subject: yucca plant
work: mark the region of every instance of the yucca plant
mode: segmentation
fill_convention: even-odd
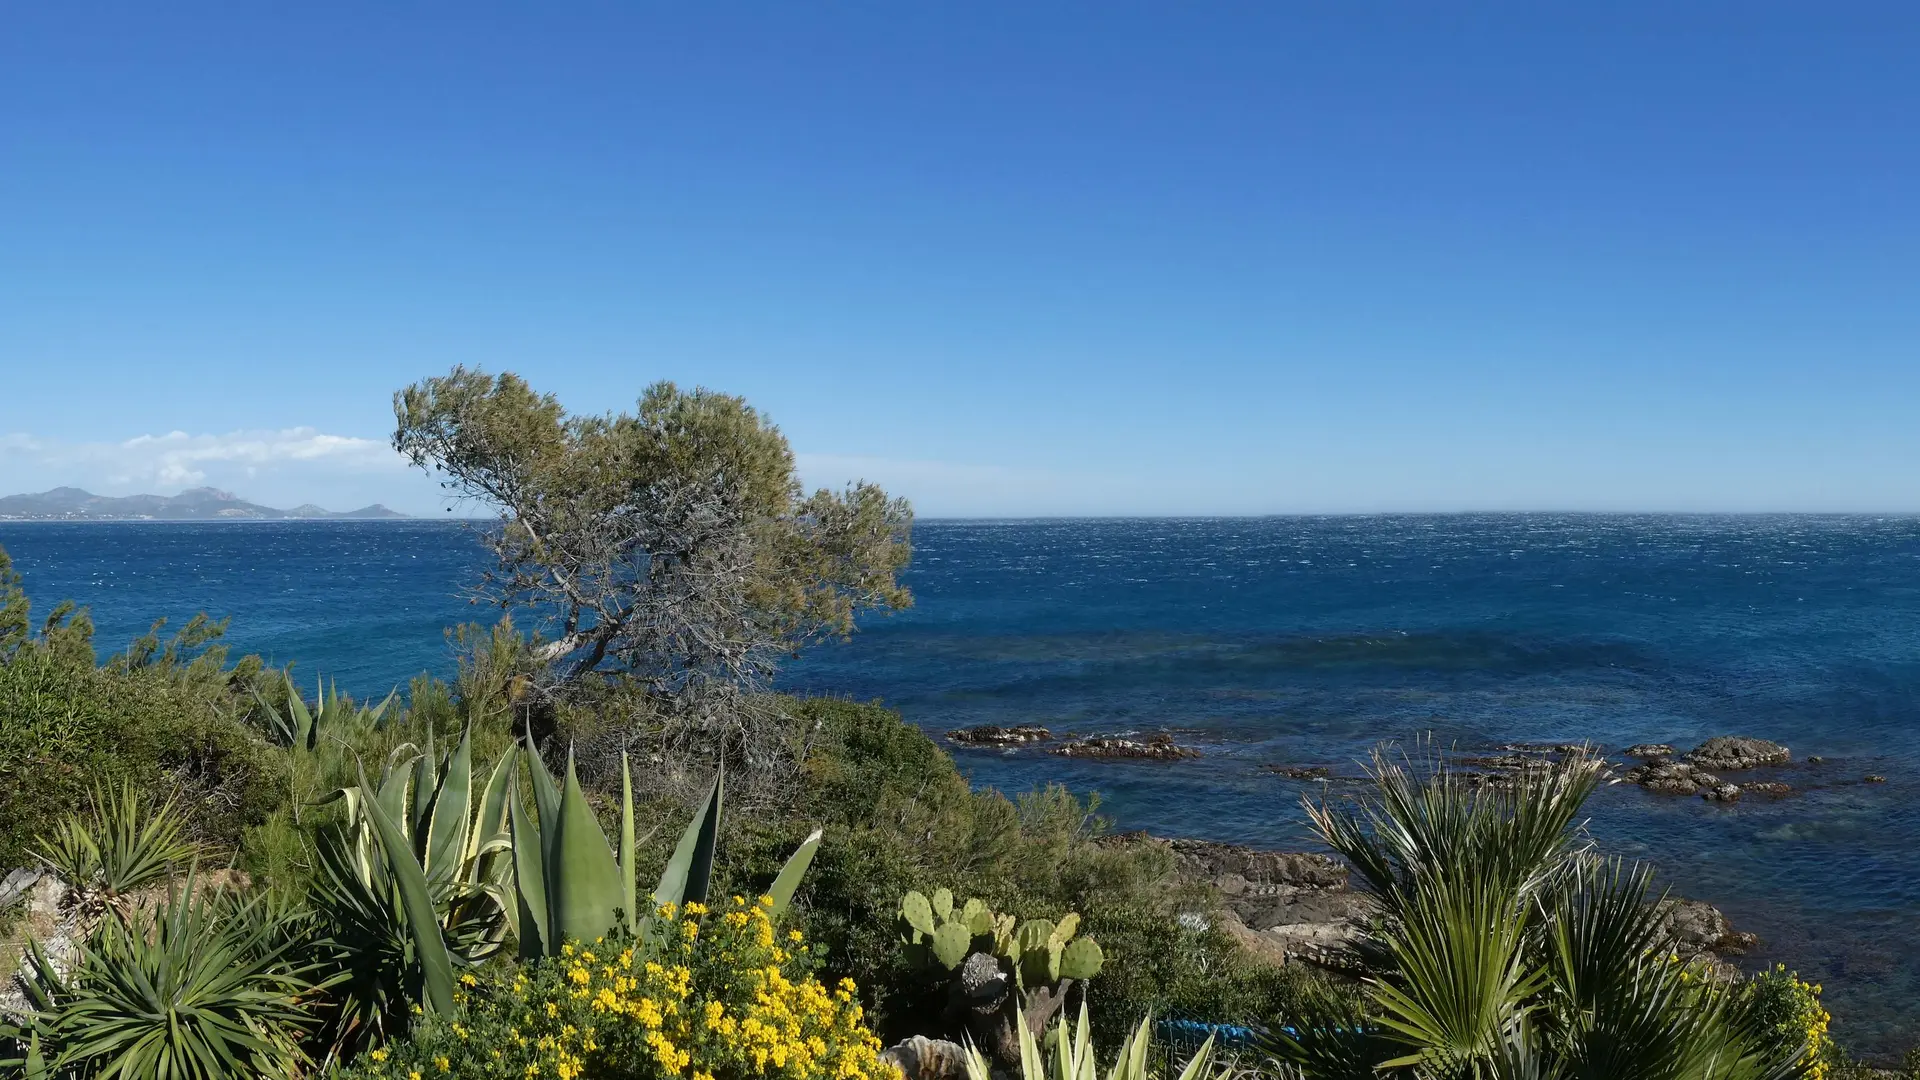
[[[187,821],[170,800],[157,805],[128,780],[116,786],[95,788],[87,815],[70,815],[61,821],[51,836],[40,838],[39,858],[70,886],[67,903],[86,925],[108,908],[125,909],[137,891],[167,879],[197,856],[199,846],[187,836]]]
[[[622,759],[621,833],[617,846],[608,842],[580,787],[570,753],[564,780],[558,783],[548,773],[531,738],[526,745],[538,818],[529,813],[513,784],[509,802],[516,901],[515,919],[522,957],[556,955],[567,940],[593,941],[622,921],[641,938],[647,938],[653,909],[660,905],[707,901],[722,813],[724,777],[718,774],[708,795],[679,840],[650,896],[638,891],[637,856],[642,837],[637,837],[631,773],[624,753]],[[788,859],[770,889],[776,916],[785,909],[811,862],[822,836],[816,829]]]
[[[1645,868],[1596,857],[1578,814],[1602,778],[1603,760],[1578,750],[1508,786],[1480,786],[1439,766],[1423,778],[1382,750],[1373,757],[1373,793],[1355,806],[1307,805],[1321,838],[1348,860],[1382,907],[1384,917],[1369,946],[1368,1008],[1342,1015],[1306,1009],[1269,1033],[1266,1049],[1307,1077],[1405,1076],[1419,1080],[1603,1080],[1778,1080],[1800,1074],[1803,1054],[1781,1053],[1749,1035],[1734,987],[1679,959]]]
[[[1077,1024],[1070,1032],[1065,1016],[1058,1019],[1042,1040],[1022,1026],[1020,1030],[1020,1070],[1016,1080],[1100,1080],[1090,1029],[1087,1006],[1081,1003]],[[1152,1034],[1153,1017],[1145,1017],[1124,1042],[1105,1076],[1105,1080],[1157,1080]],[[1217,1068],[1214,1061],[1213,1038],[1210,1034],[1179,1072],[1176,1080],[1223,1080],[1229,1070]],[[964,1060],[969,1080],[993,1080],[1003,1074],[996,1072],[990,1060],[978,1047],[968,1044]]]
[[[74,971],[62,977],[39,947],[31,947],[22,982],[35,1013],[27,1039],[26,1073],[112,1080],[239,1080],[297,1075],[307,1063],[299,1042],[313,1019],[300,1002],[313,988],[267,920],[250,917],[250,903],[197,885],[191,870],[182,888],[171,891],[165,903],[102,922],[86,942]]]

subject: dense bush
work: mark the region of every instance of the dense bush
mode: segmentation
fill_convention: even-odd
[[[196,837],[222,846],[235,844],[247,826],[263,820],[285,799],[287,761],[248,724],[252,686],[262,670],[251,657],[229,668],[217,641],[221,626],[198,618],[166,642],[152,633],[103,665],[97,664],[86,617],[63,604],[36,634],[29,632],[26,604],[4,553],[0,550],[0,609],[19,616],[0,619],[0,868],[28,864],[36,836],[47,833],[96,788],[127,782],[186,808]]]
[[[563,946],[562,955],[518,968],[466,975],[457,1012],[422,1023],[411,1039],[362,1056],[348,1077],[381,1080],[452,1074],[466,1080],[587,1077],[613,1079],[671,1077],[788,1080],[867,1080],[880,1077],[879,1041],[866,1026],[850,981],[830,988],[812,972],[814,955],[798,930],[781,930],[770,915],[771,897],[752,903],[737,895],[711,912],[702,904],[660,908],[655,937],[637,939],[622,932],[609,939]]]
[[[1088,991],[1098,1038],[1116,1045],[1147,1011],[1236,1021],[1271,1015],[1293,1000],[1302,976],[1254,962],[1208,918],[1213,897],[1177,886],[1170,854],[1160,847],[1107,837],[1094,800],[1080,800],[1057,786],[1010,800],[997,791],[972,789],[940,746],[898,714],[877,705],[816,698],[785,703],[809,746],[802,789],[791,820],[748,819],[736,822],[726,869],[744,888],[765,882],[802,830],[824,823],[827,834],[797,902],[809,937],[827,946],[829,978],[853,977],[863,988],[875,1027],[889,1042],[913,1032],[945,1003],[938,990],[901,953],[893,918],[906,891],[946,887],[1022,919],[1080,912],[1084,931],[1098,938],[1109,960]]]
[[[1830,1017],[1820,999],[1821,987],[1801,980],[1782,964],[1757,974],[1746,984],[1747,1014],[1751,1025],[1775,1051],[1790,1054],[1805,1047],[1806,1080],[1827,1080],[1845,1065],[1843,1056],[1828,1032]]]

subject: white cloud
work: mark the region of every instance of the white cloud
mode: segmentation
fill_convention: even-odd
[[[171,494],[201,485],[230,489],[247,499],[283,507],[311,501],[343,510],[377,500],[425,512],[439,502],[427,481],[384,441],[299,427],[279,430],[242,430],[219,434],[192,434],[176,430],[161,434],[143,434],[120,441],[64,441],[20,433],[0,434],[0,495],[72,485],[109,496],[142,493]]]

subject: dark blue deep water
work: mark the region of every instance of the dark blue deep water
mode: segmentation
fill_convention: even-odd
[[[1205,756],[1176,764],[1083,763],[1041,755],[960,754],[977,781],[1017,790],[1050,779],[1101,792],[1118,826],[1270,845],[1306,846],[1297,800],[1309,786],[1266,771],[1265,764],[1327,764],[1346,770],[1378,740],[1424,735],[1467,748],[1505,741],[1692,742],[1728,732],[1771,738],[1830,761],[1783,776],[1806,791],[1787,800],[1722,807],[1610,787],[1593,804],[1593,831],[1608,850],[1655,859],[1679,891],[1716,902],[1767,943],[1751,963],[1785,962],[1824,982],[1839,1032],[1858,1049],[1886,1053],[1920,1040],[1920,518],[1894,517],[1621,517],[1500,515],[1166,521],[922,522],[916,533],[912,612],[871,621],[852,644],[818,649],[782,676],[789,689],[883,699],[932,732],[975,723],[1041,723],[1063,732],[1173,731]],[[450,667],[443,627],[490,615],[461,595],[480,562],[471,538],[448,523],[0,524],[0,534],[41,603],[70,596],[92,607],[104,646],[116,647],[161,615],[230,614],[232,643],[363,693],[381,693],[420,670]]]

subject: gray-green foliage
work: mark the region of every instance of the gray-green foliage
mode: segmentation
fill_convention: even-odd
[[[637,886],[639,847],[647,838],[636,834],[631,772],[622,755],[621,833],[616,847],[608,842],[578,782],[570,754],[565,779],[557,783],[546,770],[535,744],[529,739],[527,755],[538,817],[526,808],[515,787],[509,800],[516,920],[522,957],[554,956],[567,941],[594,941],[622,922],[642,938],[648,933],[655,906],[707,901],[722,820],[723,778],[720,774],[678,842],[651,894],[643,900]],[[817,830],[788,858],[771,889],[776,915],[786,907],[812,860],[821,838]]]
[[[1099,1080],[1100,1075],[1085,1003],[1080,1006],[1077,1025],[1070,1028],[1063,1014],[1042,1039],[1023,1027],[1019,1029],[1019,1067],[1015,1080]],[[1152,1034],[1153,1018],[1149,1015],[1142,1019],[1123,1042],[1105,1075],[1105,1080],[1158,1080]],[[1214,1064],[1213,1036],[1209,1036],[1181,1068],[1176,1080],[1225,1080],[1230,1072]],[[968,1080],[989,1080],[1002,1075],[976,1046],[968,1046],[965,1062]]]
[[[674,701],[755,682],[784,655],[813,640],[848,634],[861,610],[899,608],[909,600],[897,577],[907,562],[910,510],[872,485],[804,494],[785,437],[739,397],[657,383],[645,390],[632,414],[574,415],[512,373],[491,376],[459,367],[396,393],[394,447],[417,465],[441,475],[447,488],[497,509],[502,527],[486,537],[498,561],[488,580],[505,605],[530,604],[554,612],[557,634],[543,649],[565,682],[611,673]]]
[[[363,733],[381,728],[398,693],[391,693],[376,706],[359,705],[339,694],[335,685],[316,682],[315,705],[309,709],[288,673],[285,677],[285,706],[277,707],[256,693],[264,731],[275,744],[301,752],[312,752],[323,738],[350,742]]]
[[[1311,1077],[1401,1075],[1427,1080],[1540,1077],[1586,1080],[1629,1076],[1644,1080],[1755,1080],[1796,1075],[1801,1063],[1749,1034],[1736,989],[1679,960],[1654,902],[1647,870],[1594,856],[1581,828],[1579,810],[1600,780],[1604,762],[1581,751],[1503,788],[1479,786],[1442,768],[1423,778],[1382,751],[1374,757],[1372,794],[1355,805],[1308,804],[1315,826],[1327,843],[1347,859],[1387,913],[1373,941],[1367,1009],[1362,1013],[1303,1010],[1271,1034],[1271,1050]]]
[[[452,1011],[455,969],[476,964],[502,950],[509,935],[512,904],[506,805],[516,758],[510,753],[497,762],[476,795],[471,736],[465,733],[453,751],[437,754],[430,733],[424,747],[402,744],[390,754],[378,777],[336,792],[345,814],[342,825],[321,835],[318,846],[319,866],[311,896],[324,939],[320,947],[328,968],[340,974],[332,1046],[339,1051],[404,1026],[414,1003],[434,1012]]]

